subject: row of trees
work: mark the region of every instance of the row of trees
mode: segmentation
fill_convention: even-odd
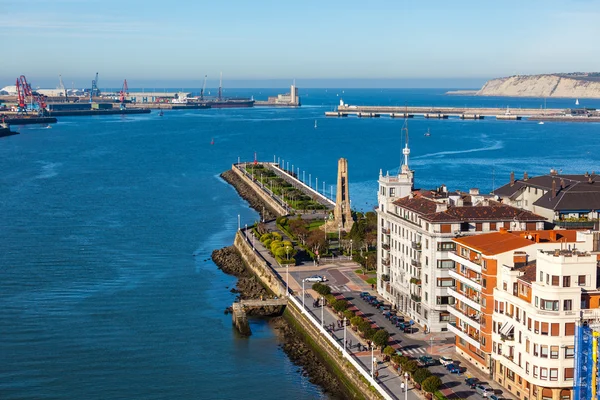
[[[282,240],[282,236],[277,232],[269,232],[271,233],[266,233],[261,236],[260,240],[271,253],[277,260],[281,264],[295,264],[296,262],[294,257],[296,253],[294,246],[290,241],[286,240]]]
[[[433,375],[429,369],[425,368],[419,368],[417,361],[401,355],[395,354],[390,357],[392,362],[397,368],[400,367],[401,371],[409,373],[412,380],[422,388],[426,393],[435,393],[443,383],[438,376]]]

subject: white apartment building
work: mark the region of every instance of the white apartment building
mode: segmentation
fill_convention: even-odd
[[[450,272],[455,269],[455,263],[449,255],[456,247],[452,239],[458,236],[475,235],[504,228],[514,230],[530,230],[543,229],[545,219],[530,212],[498,203],[492,195],[481,195],[477,189],[472,189],[469,193],[449,192],[444,185],[434,191],[414,190],[414,173],[408,166],[409,149],[407,145],[404,150],[404,163],[399,174],[394,176],[380,172],[378,198],[378,252],[377,257],[378,293],[400,311],[431,332],[447,331],[447,322],[454,320],[447,307],[454,301],[449,291],[456,283]]]

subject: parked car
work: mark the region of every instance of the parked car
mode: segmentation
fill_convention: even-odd
[[[360,298],[365,299],[365,297],[369,297],[371,296],[369,292],[361,292],[360,294]]]
[[[403,316],[397,316],[397,323],[398,321],[401,322],[405,322],[405,320]]]
[[[475,391],[484,397],[487,397],[493,394],[493,390],[489,387],[480,384],[475,386]]]
[[[455,374],[453,373],[460,374],[460,368],[456,365],[453,363],[446,365],[446,368],[450,373]]]
[[[412,334],[412,327],[410,326],[406,326],[405,324],[403,331],[405,333]]]
[[[444,366],[446,366],[451,363],[455,363],[454,362],[451,358],[445,357],[440,357],[439,362]]]
[[[418,363],[422,366],[429,367],[427,366],[432,366],[436,364],[435,360],[432,357],[428,356],[422,356],[418,358]]]
[[[488,398],[491,400],[503,400],[503,399],[494,394],[490,395]]]
[[[473,389],[477,386],[478,382],[479,381],[475,378],[466,378],[465,380],[465,384],[471,388],[472,389]]]
[[[323,282],[327,281],[327,278],[324,276],[316,275],[312,275],[314,276],[310,276],[304,279],[307,282]]]

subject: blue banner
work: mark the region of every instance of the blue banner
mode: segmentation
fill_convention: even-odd
[[[592,384],[593,362],[593,343],[592,330],[586,325],[581,325],[576,328],[575,345],[575,358],[574,385],[573,400],[585,400],[592,399]]]

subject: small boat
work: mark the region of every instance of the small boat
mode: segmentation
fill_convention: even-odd
[[[579,102],[577,98],[575,104],[578,105],[579,105]]]
[[[164,114],[162,110],[159,112],[159,116],[161,116],[161,118]]]
[[[424,135],[426,137],[432,136],[431,135],[429,131],[429,127],[428,130]]]
[[[316,130],[317,128],[317,120],[315,120],[314,127]]]
[[[537,123],[540,125],[543,125],[544,123],[545,122],[541,121]]]
[[[214,139],[215,138],[211,139],[211,143],[209,144],[214,145]]]

